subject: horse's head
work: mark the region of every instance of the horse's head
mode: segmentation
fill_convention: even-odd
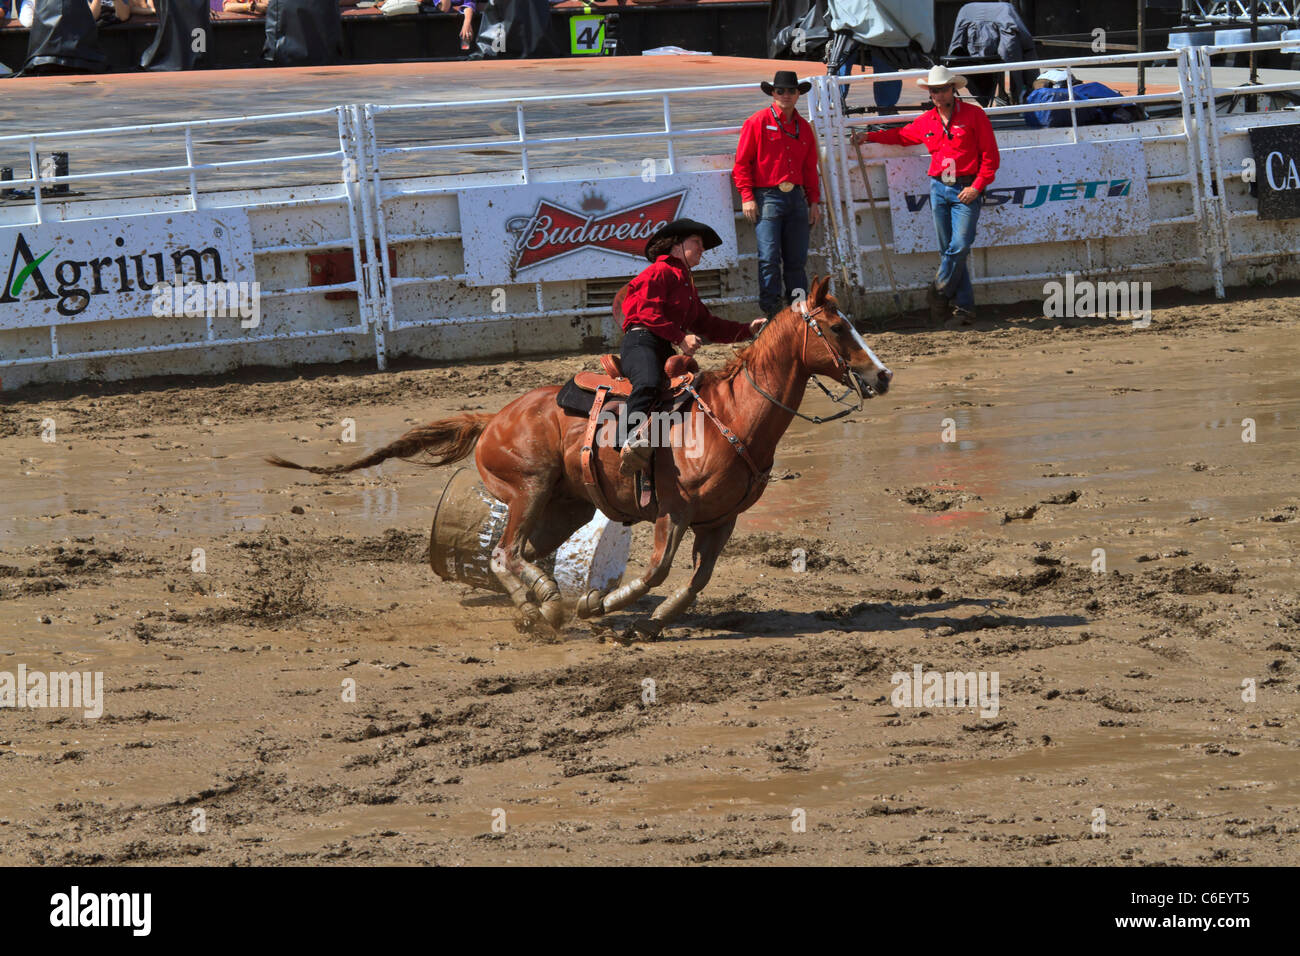
[[[829,276],[815,279],[809,297],[789,309],[804,326],[800,359],[810,373],[830,377],[852,389],[863,399],[887,392],[893,374],[877,357],[839,308],[834,296],[829,294]]]

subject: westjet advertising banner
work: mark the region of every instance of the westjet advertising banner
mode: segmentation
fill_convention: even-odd
[[[182,288],[195,284],[208,288],[234,288],[236,283],[250,283],[253,278],[252,237],[246,210],[181,212],[0,227],[0,329],[26,328],[157,315],[155,286]]]
[[[474,286],[624,276],[645,268],[644,247],[652,234],[675,218],[691,218],[714,227],[724,244],[705,253],[701,268],[712,269],[736,265],[738,257],[729,170],[700,173],[621,178],[461,190],[458,195],[465,270]]]
[[[1081,143],[1003,151],[994,183],[984,191],[974,247],[1028,244],[1110,236],[1147,234],[1150,222],[1145,159],[1140,143]],[[937,242],[930,200],[929,155],[914,155],[886,162],[895,248],[899,253],[936,252]]]

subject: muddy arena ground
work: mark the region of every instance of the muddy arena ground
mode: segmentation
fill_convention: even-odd
[[[1134,331],[1125,320],[1044,320],[1032,305],[989,311],[974,331],[865,333],[896,374],[895,388],[846,420],[818,428],[797,421],[782,444],[765,498],[742,518],[704,597],[661,642],[624,647],[602,640],[601,626],[627,626],[630,611],[548,642],[519,635],[506,598],[437,579],[426,560],[432,510],[451,471],[397,462],[342,478],[320,478],[264,465],[263,454],[334,463],[390,440],[410,425],[465,410],[494,410],[527,388],[561,382],[593,355],[373,369],[252,370],[219,378],[31,388],[1,398],[0,669],[103,671],[104,715],[14,709],[0,714],[0,862],[15,864],[553,863],[1294,864],[1300,861],[1300,605],[1295,564],[1300,525],[1296,289],[1235,292],[1227,303],[1158,293],[1152,327]],[[892,674],[924,670],[998,672],[999,711],[892,705]],[[636,528],[632,565],[648,557],[649,525]],[[342,418],[356,419],[357,445],[339,443]],[[679,564],[644,612],[689,572]],[[710,346],[702,364],[721,364],[729,350]],[[206,574],[190,570],[194,548],[205,550]],[[41,441],[42,420],[54,419],[57,442]],[[357,702],[343,701],[344,679],[355,680]]]

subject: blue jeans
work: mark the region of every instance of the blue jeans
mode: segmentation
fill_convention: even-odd
[[[755,227],[759,261],[760,309],[766,316],[774,315],[793,299],[798,289],[806,295],[808,291],[806,263],[810,237],[809,210],[803,189],[798,187],[785,194],[775,187],[763,187],[752,190],[760,217]]]
[[[901,97],[902,81],[880,81],[872,84],[873,96],[877,108],[893,109]],[[882,58],[872,49],[871,54],[872,73],[877,75],[889,72],[897,72],[897,68]],[[845,59],[838,69],[837,76],[849,76],[858,57],[854,55]],[[840,86],[842,108],[847,104],[848,86]]]
[[[932,178],[931,201],[941,257],[935,280],[940,292],[960,307],[970,309],[974,307],[973,289],[967,265],[967,259],[973,242],[983,198],[969,204],[961,203],[957,198],[963,187],[956,184],[949,185]]]
[[[873,84],[873,97],[877,108],[892,108],[896,106],[901,96],[902,81],[885,81]],[[871,56],[872,72],[877,75],[888,72],[897,72],[897,68],[887,62],[872,49]]]

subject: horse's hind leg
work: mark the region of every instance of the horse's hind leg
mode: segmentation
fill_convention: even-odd
[[[551,627],[558,630],[564,623],[566,616],[557,584],[544,570],[524,557],[524,549],[545,512],[553,490],[551,482],[533,478],[504,500],[509,509],[509,516],[500,541],[492,556],[492,569],[522,613],[524,627],[532,626],[538,610]]]
[[[671,622],[687,610],[710,580],[717,560],[736,524],[734,520],[712,529],[695,532],[693,544],[693,573],[688,583],[676,591],[660,604],[648,621],[638,622],[635,626],[640,630],[648,630],[656,636]]]
[[[524,558],[529,561],[541,560],[552,554],[580,528],[591,520],[596,509],[590,502],[572,500],[564,504],[552,498],[543,516],[536,524],[523,551]]]

